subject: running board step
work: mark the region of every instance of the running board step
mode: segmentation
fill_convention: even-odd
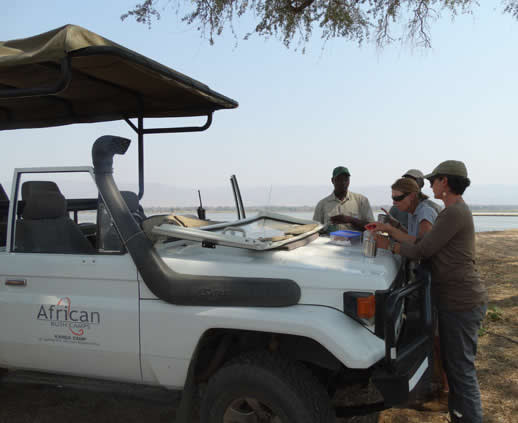
[[[169,390],[159,387],[120,382],[114,382],[105,380],[81,377],[17,370],[11,370],[4,374],[2,378],[2,383],[20,384],[41,385],[59,388],[63,388],[81,390],[93,392],[108,392],[132,398],[146,400],[169,405],[179,404],[180,401],[181,391]]]

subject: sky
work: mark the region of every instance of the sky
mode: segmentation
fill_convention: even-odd
[[[518,21],[501,13],[501,8],[484,4],[472,16],[444,17],[432,26],[432,49],[424,49],[398,44],[380,50],[370,43],[362,46],[340,39],[329,41],[324,45],[316,35],[306,47],[306,53],[286,49],[279,40],[254,37],[246,41],[235,39],[229,30],[211,46],[194,27],[187,26],[172,12],[162,11],[162,19],[148,28],[129,19],[121,23],[120,15],[133,6],[138,0],[91,0],[87,1],[53,0],[19,0],[6,2],[0,17],[0,41],[27,37],[70,23],[82,26],[204,83],[214,90],[238,101],[238,109],[215,112],[213,125],[208,131],[192,134],[147,135],[145,154],[145,181],[201,189],[228,185],[229,175],[237,174],[241,187],[318,186],[330,184],[331,171],[337,165],[347,166],[352,174],[350,186],[390,185],[408,168],[418,168],[427,173],[442,161],[452,159],[465,161],[473,185],[503,184],[515,186],[518,151],[516,124],[518,89],[516,78],[518,67]],[[134,142],[127,154],[115,161],[116,180],[137,185],[136,135],[124,122],[111,123],[74,125],[56,128],[7,131],[0,132],[0,183],[9,187],[14,167],[91,165],[90,149],[97,136],[108,134],[130,137]],[[250,20],[236,27],[243,36],[254,25]],[[205,123],[203,119],[188,124]]]

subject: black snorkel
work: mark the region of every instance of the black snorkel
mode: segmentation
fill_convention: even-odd
[[[96,140],[92,148],[92,156],[96,183],[100,193],[116,225],[124,243],[145,283],[154,295],[166,302],[179,305],[204,306],[227,306],[272,307],[288,306],[297,304],[300,298],[300,288],[293,280],[281,279],[190,275],[174,272],[161,258],[146,235],[132,217],[113,178],[113,155],[124,154],[130,146],[130,139],[113,136],[102,136]]]

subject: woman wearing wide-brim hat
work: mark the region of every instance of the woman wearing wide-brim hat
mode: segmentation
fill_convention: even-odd
[[[487,292],[475,267],[475,234],[472,213],[461,196],[470,184],[466,167],[463,162],[450,160],[441,163],[429,174],[424,177],[430,181],[435,198],[443,200],[445,208],[438,216],[430,231],[415,243],[407,242],[393,242],[385,237],[377,236],[377,246],[409,258],[428,258],[431,266],[432,288],[438,315],[441,351],[449,383],[449,392],[448,405],[452,422],[482,422],[480,392],[474,363],[477,349],[478,331],[487,308]]]

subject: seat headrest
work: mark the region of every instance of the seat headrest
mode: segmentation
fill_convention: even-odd
[[[9,201],[9,199],[2,185],[0,183],[0,201]]]
[[[58,187],[55,182],[49,181],[27,181],[22,184],[21,192],[22,196],[22,200],[26,200],[33,192],[56,192],[61,193]]]
[[[61,218],[67,215],[67,206],[65,197],[60,192],[50,191],[40,191],[42,192],[32,191],[25,200],[25,204],[22,215],[23,218],[32,220]]]
[[[121,195],[126,203],[129,210],[132,213],[137,211],[139,206],[139,200],[137,194],[131,191],[121,191]]]

